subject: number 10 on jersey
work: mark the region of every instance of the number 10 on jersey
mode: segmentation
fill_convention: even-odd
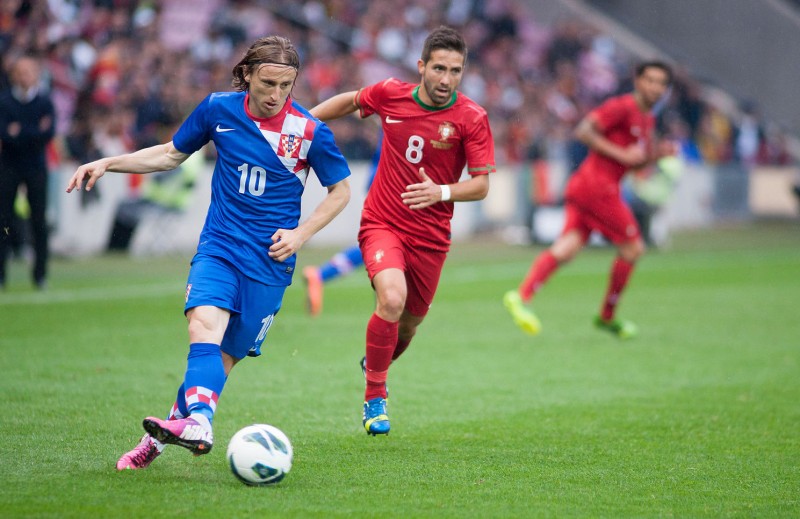
[[[250,168],[248,164],[244,163],[237,169],[240,173],[240,177],[239,192],[243,194],[247,192],[255,196],[260,196],[265,192],[267,177],[267,173],[264,168],[256,166]]]

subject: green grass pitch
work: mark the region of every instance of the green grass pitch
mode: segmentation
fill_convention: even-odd
[[[387,437],[369,438],[360,427],[363,379],[358,366],[373,296],[363,271],[327,286],[324,314],[314,320],[305,315],[302,284],[298,276],[269,335],[264,356],[239,364],[226,386],[215,421],[216,444],[211,454],[197,458],[172,446],[147,470],[116,473],[115,460],[139,440],[143,416],[166,415],[182,378],[187,350],[185,324],[181,312],[189,257],[140,260],[121,257],[54,261],[48,294],[30,290],[26,265],[13,263],[7,291],[0,294],[0,385],[4,405],[0,419],[0,517],[700,517],[799,517],[800,511],[800,227],[796,222],[756,224],[679,234],[668,249],[652,251],[639,264],[620,307],[620,315],[639,324],[641,335],[626,343],[593,329],[590,320],[598,310],[613,253],[611,249],[591,248],[560,271],[538,296],[536,309],[545,326],[542,335],[531,339],[516,329],[501,304],[502,293],[517,284],[540,247],[510,247],[492,241],[454,244],[435,303],[411,347],[390,373],[392,433]],[[230,474],[224,455],[229,437],[244,425],[269,422],[285,431],[295,445],[294,469],[279,486],[246,488]],[[310,248],[302,252],[298,266],[321,262],[333,251]]]

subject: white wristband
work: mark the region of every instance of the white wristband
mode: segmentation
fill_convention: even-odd
[[[451,190],[449,186],[450,185],[440,185],[441,191],[441,200],[442,202],[449,201],[451,197]]]

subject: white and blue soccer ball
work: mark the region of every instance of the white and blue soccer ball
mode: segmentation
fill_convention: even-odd
[[[239,480],[248,485],[267,485],[276,483],[282,480],[290,470],[292,465],[293,449],[288,437],[279,429],[273,426],[264,424],[254,424],[243,428],[233,435],[229,443],[226,455],[232,472]]]

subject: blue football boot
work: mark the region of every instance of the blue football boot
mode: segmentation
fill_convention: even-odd
[[[363,423],[366,433],[374,436],[380,434],[388,434],[390,430],[390,424],[388,416],[386,413],[386,407],[387,403],[386,399],[378,397],[365,402],[363,408]]]

